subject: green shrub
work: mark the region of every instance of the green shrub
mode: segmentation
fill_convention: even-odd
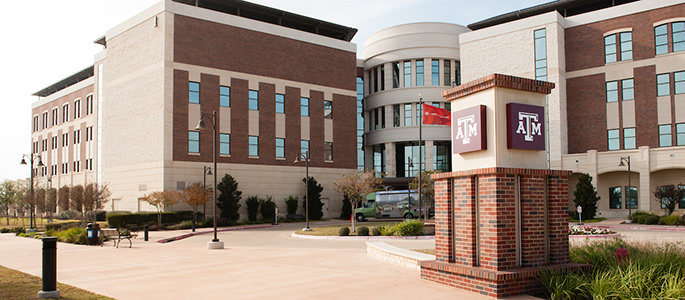
[[[423,228],[423,222],[419,220],[407,220],[395,225],[395,231],[394,235],[403,236],[417,236],[422,234]]]
[[[348,227],[343,227],[339,229],[338,234],[340,236],[349,236],[350,230],[350,228]]]
[[[65,211],[63,211],[59,213],[56,217],[58,219],[62,220],[66,220],[75,219],[81,216],[81,213],[77,211],[69,210]]]
[[[124,227],[141,228],[146,225],[156,224],[158,214],[155,212],[145,212],[141,213],[114,213],[107,214],[107,222],[109,226],[117,228]],[[192,211],[176,211],[174,212],[162,212],[162,223],[167,224],[174,224],[186,220],[192,220]]]
[[[379,227],[374,227],[372,230],[372,234],[375,236],[380,236],[382,235],[379,229],[377,228]]]
[[[0,233],[10,233],[11,231],[11,229],[7,228],[2,228],[1,230],[0,228]]]
[[[658,224],[661,225],[680,225],[680,221],[682,218],[678,216],[674,215],[670,215],[666,216],[663,216],[659,218]]]
[[[636,222],[639,224],[645,224],[646,218],[649,216],[645,215],[640,215],[636,217]]]
[[[260,203],[260,215],[261,213],[263,219],[268,221],[272,221],[274,220],[275,212],[276,205],[271,196],[267,196],[266,199],[262,199]]]
[[[359,236],[369,236],[369,228],[367,227],[360,227],[359,229],[358,227],[357,234]]]
[[[192,220],[186,220],[179,222],[179,223],[168,226],[167,228],[171,230],[176,230],[191,229],[192,227]],[[198,224],[196,224],[196,227],[198,227]]]
[[[15,227],[11,229],[11,233],[12,232],[17,236],[19,236],[21,233],[25,233],[26,229],[23,227]]]
[[[381,226],[377,227],[377,229],[380,235],[385,236],[390,236],[394,235],[395,231],[395,227],[394,226],[386,225],[385,226]]]
[[[66,222],[53,223],[47,224],[45,225],[46,231],[48,230],[52,230],[56,231],[65,230],[71,228],[80,226],[81,222],[82,221],[68,221]]]
[[[658,224],[660,217],[656,215],[648,215],[650,216],[646,216],[644,220],[644,224],[650,225],[654,225]]]
[[[78,227],[74,227],[63,231],[56,232],[54,233],[60,242],[63,242],[77,244],[86,244],[86,229]]]
[[[246,200],[245,202],[247,207],[248,220],[251,221],[256,221],[257,219],[257,215],[259,210],[260,200],[257,196],[249,196]]]
[[[298,197],[293,195],[289,195],[287,199],[285,200],[287,207],[287,214],[292,215],[296,214],[297,212],[298,201],[299,201]]]
[[[634,223],[635,222],[639,223],[638,218],[641,216],[647,216],[652,214],[644,211],[638,211],[640,210],[633,212],[631,215],[631,219]],[[642,224],[641,222],[640,224]]]

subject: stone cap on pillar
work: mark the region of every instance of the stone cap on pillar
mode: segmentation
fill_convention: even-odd
[[[458,86],[444,91],[440,94],[448,101],[452,101],[466,96],[475,93],[494,87],[499,87],[513,89],[545,94],[550,94],[555,85],[554,83],[509,75],[494,73],[480,78]]]

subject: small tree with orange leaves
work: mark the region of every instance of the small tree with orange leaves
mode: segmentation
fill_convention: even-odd
[[[212,192],[199,182],[197,182],[192,184],[185,188],[183,192],[184,196],[182,199],[182,202],[189,205],[193,207],[193,221],[196,222],[196,218],[198,206],[203,205],[207,202]]]
[[[347,197],[351,203],[353,213],[358,203],[363,200],[366,195],[376,190],[376,188],[380,183],[380,179],[376,177],[372,171],[365,171],[363,172],[355,172],[345,173],[338,181],[334,183],[335,189],[337,192],[341,193]],[[351,218],[352,232],[356,232],[355,223],[355,218]]]
[[[162,221],[162,210],[167,206],[173,205],[183,198],[181,192],[165,190],[160,192],[153,192],[142,197],[142,200],[148,203],[153,206],[157,209],[158,217],[158,226],[161,227]]]

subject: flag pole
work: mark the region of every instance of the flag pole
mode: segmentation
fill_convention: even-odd
[[[422,184],[421,180],[422,174],[422,130],[423,116],[424,112],[422,100],[423,100],[421,94],[419,94],[419,105],[421,112],[419,123],[419,148],[418,146],[419,154],[419,159],[418,166],[419,164],[418,181],[418,186],[419,208],[419,220],[421,220],[423,215],[422,189]]]

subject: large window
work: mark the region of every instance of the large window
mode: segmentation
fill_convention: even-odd
[[[625,187],[626,193],[625,205],[627,209],[629,207],[632,209],[637,209],[638,207],[638,191],[637,187],[633,186],[628,187],[628,186]]]
[[[399,104],[395,104],[394,106],[393,104],[393,127],[399,127],[401,122],[400,107],[400,105]]]
[[[405,143],[404,146],[404,177],[414,177],[418,174],[419,170],[419,148],[418,143]],[[421,170],[425,170],[425,145],[420,146],[421,156]]]
[[[276,113],[280,113],[283,114],[284,112],[284,103],[285,105],[284,95],[282,94],[275,94],[275,109]]]
[[[449,171],[451,170],[451,162],[450,160],[451,156],[450,149],[451,151],[450,142],[446,141],[435,141],[433,146],[434,156],[434,170]]]
[[[631,78],[632,79],[628,79],[622,80],[621,89],[622,87],[622,101],[633,100],[634,100],[634,80]]]
[[[424,61],[421,59],[419,59],[415,61],[416,71],[416,86],[423,86],[424,84]]]
[[[59,115],[59,110],[58,108],[54,108],[52,111],[52,119],[51,126],[54,126],[58,125]]]
[[[392,88],[398,88],[399,86],[400,71],[399,62],[393,62],[392,64],[393,84]]]
[[[248,136],[248,155],[251,156],[255,156],[255,157],[259,155],[259,147],[258,143],[259,137],[257,136]]]
[[[88,115],[93,113],[93,97],[92,95],[88,95],[86,98],[86,110],[85,114]]]
[[[675,22],[673,23],[672,24],[672,32],[673,48],[673,52],[685,51],[685,22]]]
[[[669,74],[667,73],[665,74],[657,74],[657,96],[666,96],[670,95],[670,85]]]
[[[249,90],[248,93],[248,104],[249,110],[258,110],[259,108],[259,100],[258,91],[256,90]]]
[[[307,140],[301,140],[301,145],[300,152],[301,154],[305,154],[305,153],[309,152],[309,141]],[[311,154],[310,152],[310,156],[311,158]]]
[[[381,65],[380,70],[380,89],[382,92],[385,88],[385,74],[384,65]]]
[[[378,92],[378,86],[379,88],[378,81],[378,67],[374,68],[373,67],[372,76],[373,80],[371,81],[373,84],[373,92]]]
[[[285,158],[285,142],[284,138],[276,138],[275,141],[275,152],[276,158]]]
[[[403,82],[404,87],[411,87],[411,62],[409,61],[405,61],[404,64],[403,69],[404,67],[404,84]]]
[[[324,100],[323,114],[325,119],[332,119],[332,101],[326,100]]]
[[[384,145],[375,145],[373,148],[373,154],[374,172],[377,177],[381,177],[385,171],[385,149]]]
[[[226,86],[220,86],[220,106],[225,107],[230,107],[230,87]]]
[[[62,123],[66,123],[69,122],[69,104],[64,104],[62,110]]]
[[[82,100],[78,99],[74,101],[74,119],[77,119],[81,117],[81,101]]]
[[[404,126],[411,126],[412,124],[412,109],[411,104],[405,104],[404,107]]]
[[[220,143],[219,145],[220,155],[230,155],[230,134],[220,133]]]
[[[619,34],[620,40],[620,44],[621,56],[620,58],[622,61],[627,60],[632,60],[633,57],[632,52],[632,33],[630,32],[623,32]]]
[[[195,131],[189,131],[188,134],[188,152],[191,153],[199,153],[199,132]]]
[[[309,116],[309,98],[303,97],[301,97],[301,106],[300,104],[301,110],[301,116]]]
[[[668,147],[672,146],[672,140],[671,127],[670,123],[665,125],[660,125],[658,126],[659,134],[659,146],[662,147]]]
[[[616,81],[609,81],[611,82],[606,82],[606,101],[609,102],[617,102],[618,100],[618,82]]]
[[[612,130],[608,130],[608,150],[619,150],[620,148],[619,131],[618,129],[614,129]]]
[[[679,206],[678,204],[679,209],[684,209],[685,207],[685,196],[684,196],[680,199],[679,200]],[[685,190],[685,185],[678,185],[678,188],[681,190]]]
[[[622,196],[621,188],[622,187],[619,186],[615,187],[610,187],[609,190],[610,205],[610,209],[620,209],[622,206],[621,200]]]
[[[624,149],[635,149],[636,147],[636,133],[635,128],[625,128],[623,129],[624,137]]]
[[[675,72],[674,75],[674,94],[685,94],[685,71],[681,71],[679,72]]]
[[[197,82],[190,81],[188,87],[189,93],[188,98],[189,96],[189,103],[200,103],[200,84],[201,83]]]
[[[446,59],[444,61],[444,68],[443,72],[444,80],[444,85],[447,86],[451,86],[451,61]]]
[[[656,55],[668,53],[668,30],[667,28],[668,24],[662,24],[664,25],[656,26],[654,29],[655,41]]]
[[[327,161],[333,161],[333,143],[331,142],[325,142],[324,145],[324,160]]]
[[[431,83],[433,86],[437,86],[440,84],[439,81],[439,60],[437,59],[432,59],[431,64]]]
[[[678,123],[680,124],[676,124],[676,133],[677,145],[680,146],[685,146],[685,123]]]
[[[546,29],[534,30],[534,39],[535,61],[535,76],[537,80],[547,80],[547,64],[546,41]]]
[[[616,44],[616,36],[617,35],[614,34],[604,37],[605,55],[605,63],[612,63],[617,61]]]
[[[373,129],[376,130],[380,129],[379,128],[379,108],[375,108],[374,111],[373,119],[374,123]]]

